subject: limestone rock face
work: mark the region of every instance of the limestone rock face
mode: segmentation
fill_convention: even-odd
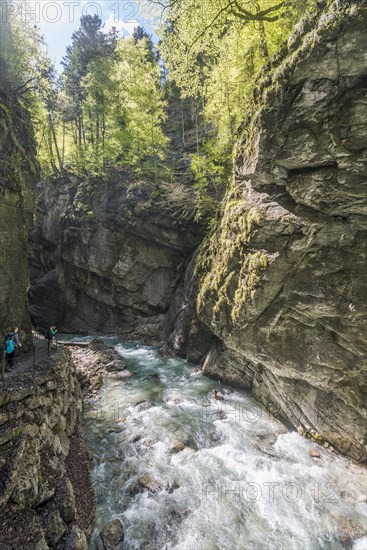
[[[34,202],[34,192],[39,173],[39,167],[35,160],[36,154],[36,146],[29,114],[17,101],[11,93],[9,97],[0,84],[0,246],[0,329],[2,333],[15,325],[19,326],[21,339],[26,350],[31,342],[30,334],[31,330],[27,292],[29,281],[27,254],[27,246],[28,232],[33,220]]]
[[[80,434],[80,420],[82,405],[82,395],[70,353],[60,348],[50,359],[13,377],[5,378],[0,389],[0,442],[1,452],[0,471],[0,548],[21,548],[25,550],[56,548],[87,548],[87,539],[90,535],[94,514],[95,504],[90,474],[89,454],[84,441]]]
[[[61,330],[80,333],[131,333],[135,330],[136,337],[156,336],[190,256],[202,237],[202,230],[192,222],[184,224],[158,206],[154,199],[158,192],[153,189],[129,189],[126,174],[116,174],[103,181],[90,183],[71,177],[46,182],[39,190],[36,223],[31,235],[31,289],[29,294],[33,321],[36,326],[44,327],[48,324],[55,322]]]
[[[227,212],[235,204],[236,212],[252,213],[252,230],[242,239],[227,265],[212,262],[209,268],[213,281],[221,268],[218,286],[208,284],[203,290],[204,270],[200,282],[199,321],[211,329],[214,339],[204,365],[204,373],[250,389],[260,401],[294,426],[309,432],[313,430],[340,451],[360,461],[367,460],[366,413],[366,324],[367,222],[366,218],[367,150],[367,16],[365,7],[322,17],[316,30],[295,41],[287,56],[262,84],[258,94],[261,108],[248,126],[239,148],[236,163],[236,184],[226,203]],[[189,345],[190,322],[198,322],[194,313],[183,328],[177,325],[170,337],[171,342]],[[227,231],[236,241],[236,219],[229,217]],[[223,223],[217,231],[217,242],[224,242]]]

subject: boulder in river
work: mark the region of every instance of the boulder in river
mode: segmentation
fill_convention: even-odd
[[[96,546],[97,550],[122,550],[123,545],[124,533],[123,527],[121,521],[116,519],[106,524],[100,532],[99,536],[96,541]]]
[[[184,450],[185,448],[185,447],[184,443],[177,441],[175,441],[172,446],[170,450],[170,454],[175,454],[180,452]]]
[[[127,378],[131,378],[133,375],[134,374],[130,371],[126,369],[125,369],[118,372],[114,372],[114,378],[121,378],[123,379]]]
[[[218,410],[217,412],[216,410],[216,417],[221,420],[223,420],[223,421],[227,419],[227,417],[226,413],[222,410]]]
[[[106,369],[110,372],[115,372],[124,371],[127,367],[127,366],[124,360],[116,359],[106,365]]]
[[[140,476],[138,481],[139,481],[140,486],[144,489],[146,489],[151,492],[157,492],[157,491],[160,487],[160,485],[158,481],[151,477],[147,475],[143,475],[145,476]]]
[[[223,401],[224,399],[224,394],[218,390],[214,389],[213,392],[213,396],[216,400],[220,400]]]
[[[310,453],[310,457],[315,458],[320,458],[321,456],[320,451],[319,451],[315,449],[311,449],[309,455]]]
[[[149,401],[142,401],[138,403],[135,406],[138,412],[141,412],[147,410],[152,407],[153,407],[153,403]]]
[[[159,374],[157,373],[151,373],[147,376],[147,380],[159,380]]]
[[[170,396],[167,401],[170,403],[176,404],[180,404],[184,402],[184,399],[182,397],[175,395],[174,396]]]

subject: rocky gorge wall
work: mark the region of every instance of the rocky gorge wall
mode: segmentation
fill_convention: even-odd
[[[31,289],[29,295],[33,323],[43,328],[52,323],[57,323],[58,328],[66,332],[81,333],[118,333],[143,338],[158,338],[173,295],[184,272],[190,255],[202,238],[202,229],[192,221],[184,223],[173,214],[166,211],[153,200],[160,192],[154,185],[137,188],[130,184],[125,174],[116,172],[105,179],[86,181],[74,176],[59,177],[39,185],[35,225],[31,232],[30,249]]]
[[[234,181],[225,198],[221,217],[215,229],[205,240],[186,278],[172,304],[168,329],[168,350],[202,361],[206,374],[251,390],[257,399],[278,416],[288,421],[302,433],[308,433],[359,461],[367,461],[366,408],[367,387],[366,382],[366,271],[367,93],[367,19],[365,3],[337,2],[315,24],[298,32],[289,42],[286,50],[265,74],[257,90],[258,110],[246,124],[236,157]]]
[[[47,550],[48,548],[86,550],[94,513],[94,496],[89,473],[89,455],[80,429],[80,418],[82,407],[82,395],[70,353],[63,349],[37,367],[25,369],[15,375],[8,375],[0,390],[0,549],[5,550]]]
[[[34,199],[34,190],[39,174],[38,163],[34,160],[36,156],[36,145],[29,113],[18,101],[15,94],[11,90],[5,91],[0,82],[0,330],[2,334],[14,325],[19,325],[22,342],[26,349],[30,344],[31,329],[27,291],[29,284],[28,256],[27,249],[28,231],[33,221]],[[0,57],[2,71],[4,71],[3,61]],[[1,81],[6,80],[3,72]]]

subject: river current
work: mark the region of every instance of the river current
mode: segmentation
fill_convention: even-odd
[[[93,456],[92,474],[97,503],[97,511],[91,547],[100,529],[113,519],[120,518],[125,531],[124,548],[130,550],[324,550],[344,549],[367,550],[367,506],[363,496],[366,482],[365,470],[288,430],[264,411],[248,393],[231,389],[203,376],[191,365],[181,360],[162,358],[156,349],[134,344],[117,343],[115,347],[135,376],[127,380],[111,374],[105,382],[100,399],[88,404],[84,411],[84,431]],[[215,400],[213,393],[215,388],[224,394],[224,401]],[[310,449],[318,449],[321,458],[310,457]]]

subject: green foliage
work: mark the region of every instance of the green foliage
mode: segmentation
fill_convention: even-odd
[[[0,176],[2,185],[16,190],[26,187],[38,172],[38,166],[35,156],[36,144],[34,138],[34,127],[39,119],[42,108],[42,103],[37,92],[43,82],[43,73],[47,67],[47,63],[43,64],[43,58],[40,50],[41,40],[35,30],[6,20],[0,20],[0,166]],[[33,66],[32,54],[39,66]]]
[[[151,11],[155,7],[155,18],[158,33],[162,40],[160,48],[169,72],[169,76],[181,90],[182,97],[193,97],[201,102],[204,121],[215,128],[215,135],[202,150],[192,156],[192,168],[200,198],[200,203],[206,210],[205,189],[211,190],[213,181],[224,186],[228,181],[232,165],[234,147],[239,135],[239,128],[248,113],[254,108],[253,92],[258,71],[267,63],[293,30],[296,23],[307,10],[314,7],[316,0],[306,0],[302,3],[297,0],[210,0],[141,0],[141,5]]]
[[[178,222],[190,220],[196,217],[197,209],[196,200],[191,188],[177,181],[160,182],[159,188],[153,191],[150,196],[149,203],[152,206],[157,205],[161,211],[165,212],[174,220]]]
[[[160,67],[150,39],[143,29],[137,30],[132,38],[121,38],[113,31],[106,34],[103,30],[101,18],[88,15],[81,18],[80,28],[72,35],[72,41],[62,62],[64,69],[54,101],[48,105],[48,121],[51,139],[44,139],[41,158],[46,173],[67,170],[79,175],[104,176],[108,165],[119,165],[139,177],[143,174],[154,175],[157,180],[161,163],[165,156],[167,140],[161,128],[165,116],[163,96],[160,80]]]
[[[197,271],[199,278],[198,310],[200,311],[208,301],[212,306],[214,324],[217,320],[217,317],[223,307],[229,306],[231,319],[235,322],[248,301],[253,299],[263,271],[267,267],[269,259],[266,251],[252,250],[251,245],[251,238],[260,219],[259,213],[253,208],[248,208],[239,191],[232,187],[225,197],[223,210],[218,221],[213,224],[212,230],[202,244],[198,258]]]
[[[193,189],[196,205],[196,219],[202,219],[211,218],[216,212],[220,198],[221,189],[228,175],[225,168],[222,164],[215,161],[210,153],[210,149],[211,142],[207,142],[200,152],[191,155],[191,168],[194,180]]]
[[[154,173],[157,180],[159,162],[164,161],[168,140],[162,130],[162,124],[165,119],[165,104],[160,83],[160,68],[151,55],[151,42],[144,36],[138,40],[130,39],[119,40],[117,47],[117,61],[114,70],[114,80],[117,92],[117,102],[116,117],[120,116],[122,120],[121,126],[117,131],[122,141],[125,145],[125,150],[121,151],[119,159],[120,164],[132,167],[139,177],[144,174]]]

